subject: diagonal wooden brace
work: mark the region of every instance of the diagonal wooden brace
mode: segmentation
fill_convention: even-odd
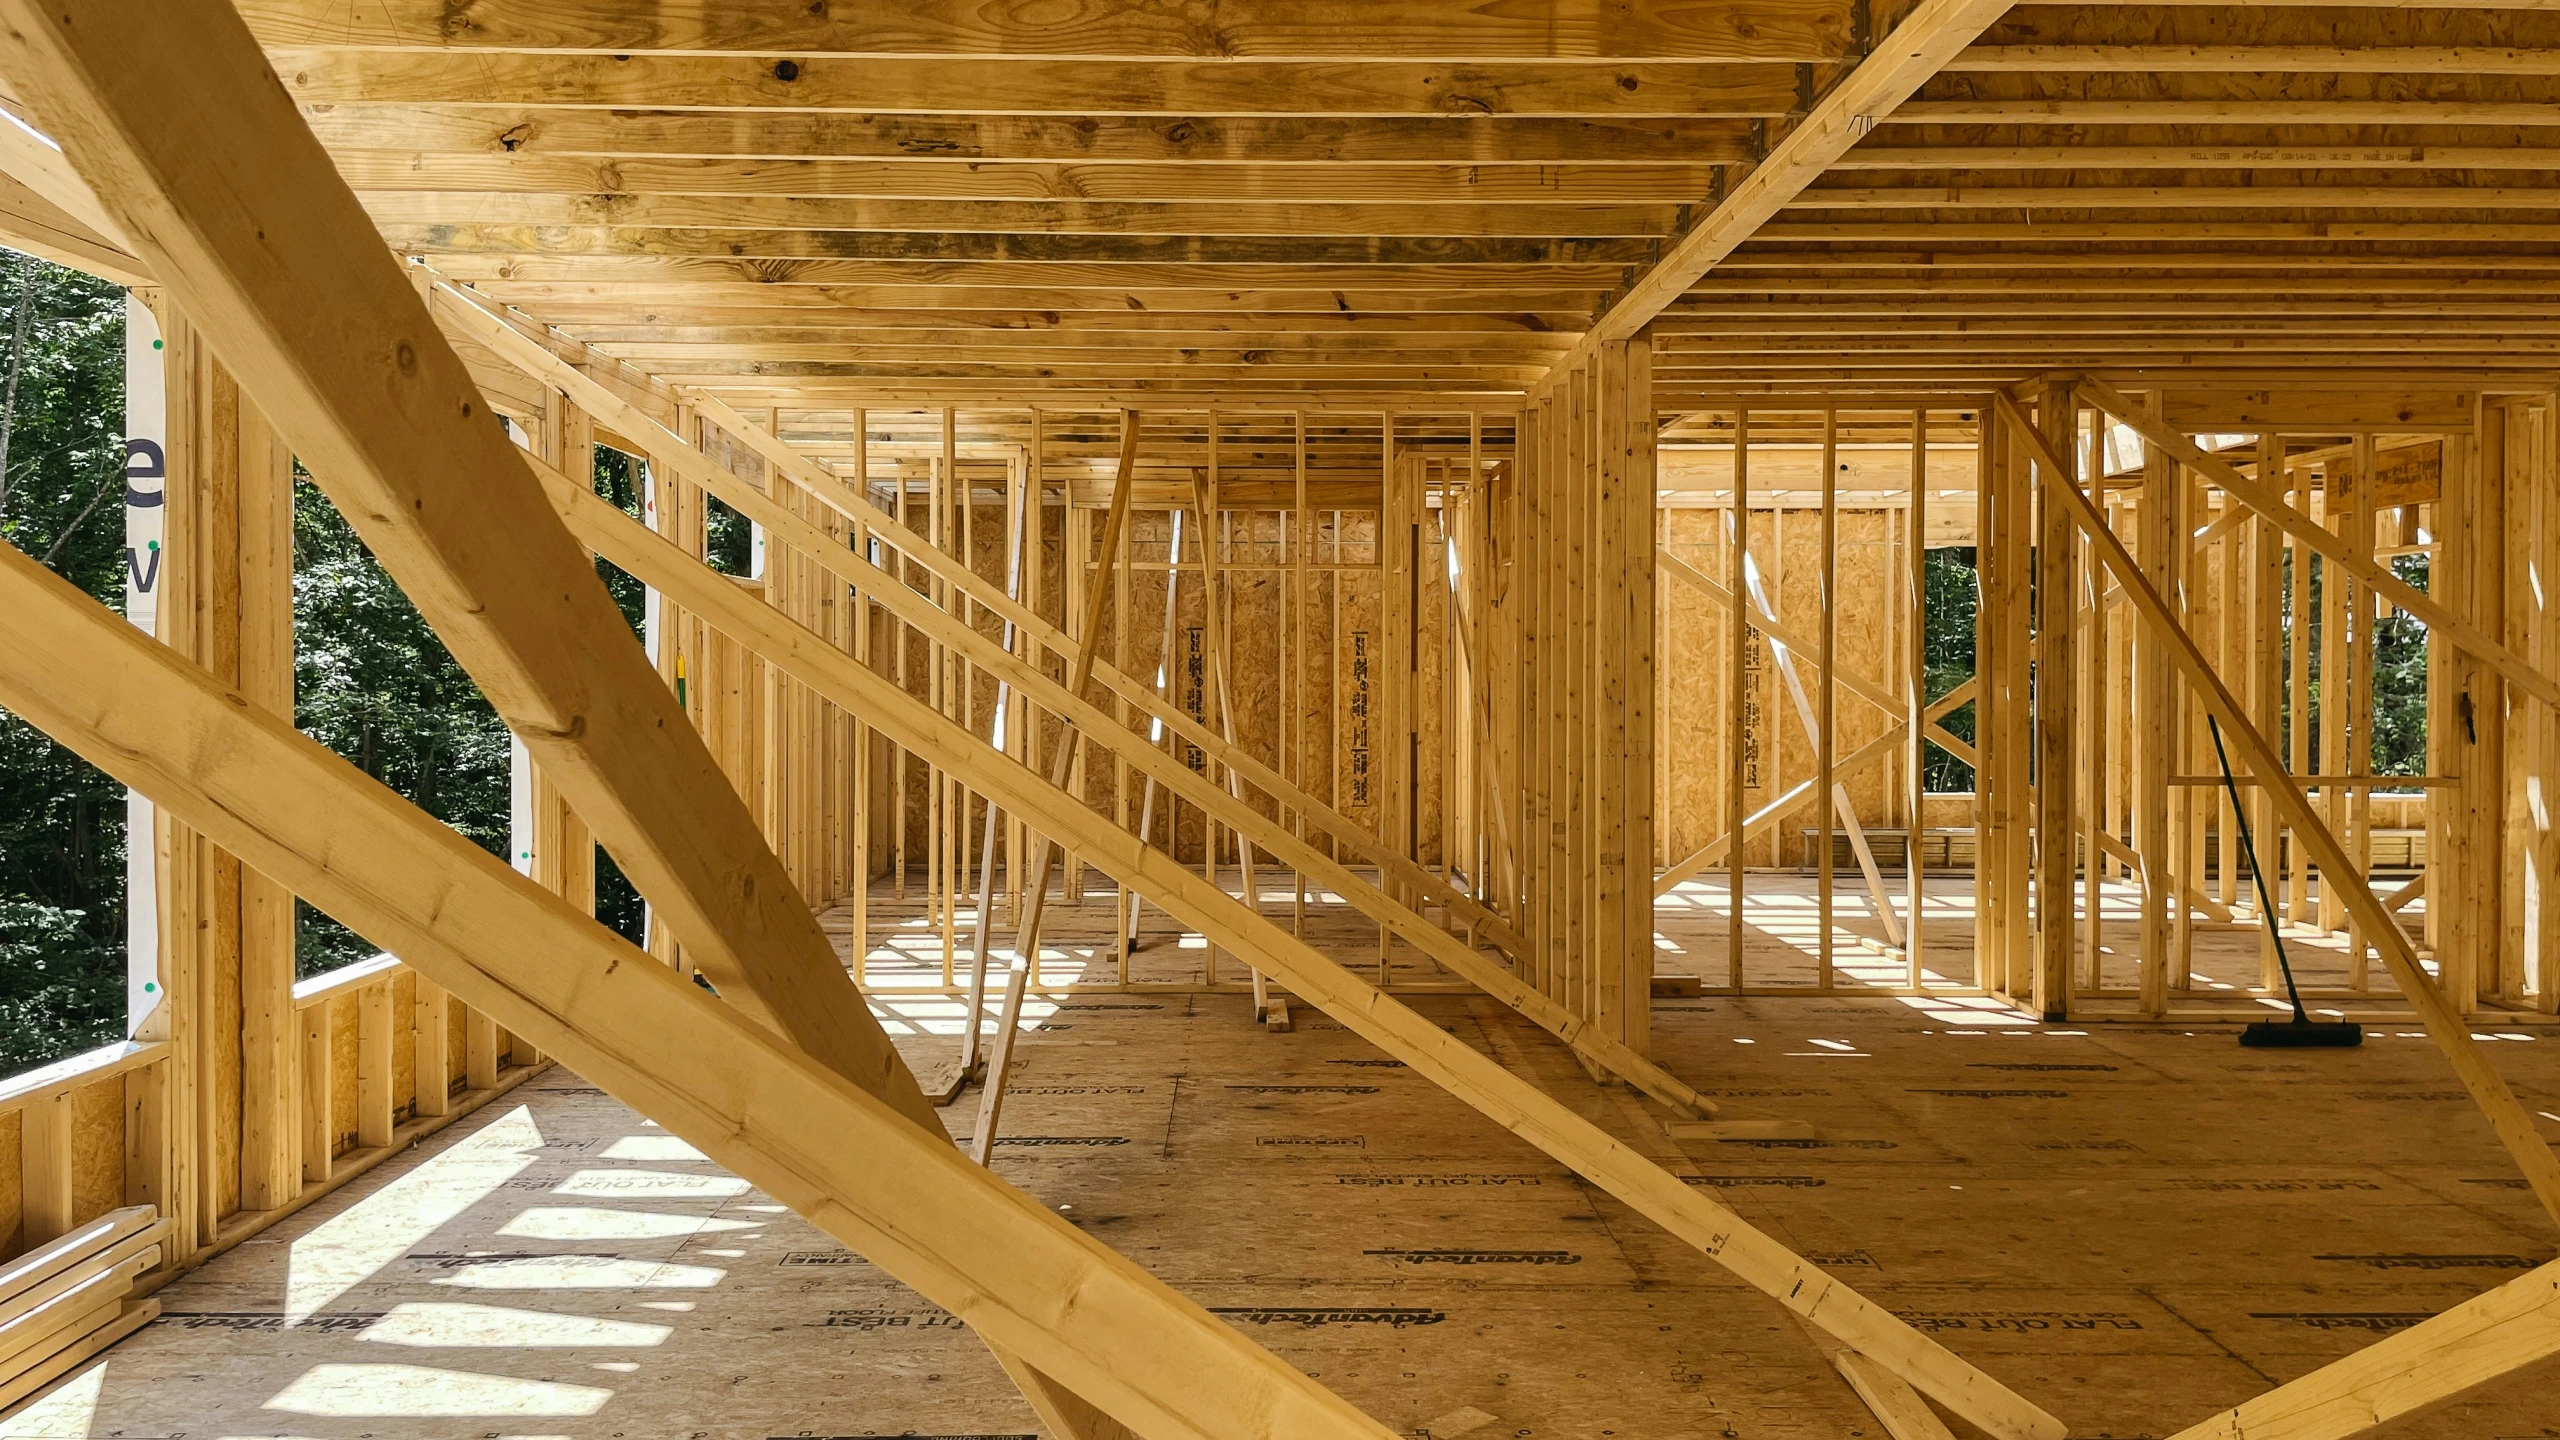
[[[949,1142],[703,991],[342,760],[159,645],[12,548],[0,544],[0,607],[13,617],[13,643],[0,651],[0,702],[515,1033],[525,1037],[963,1319],[1055,1404],[1062,1389],[1152,1440],[1288,1440],[1319,1434],[1390,1440],[1392,1432],[967,1158]]]
[[[2043,487],[2047,502],[2063,504],[2083,532],[2219,724],[2243,768],[2261,779],[2288,826],[2301,838],[2322,875],[2333,878],[2368,943],[2378,951],[2429,1034],[2515,1161],[2544,1209],[2560,1219],[2560,1159],[2539,1133],[2531,1116],[2472,1041],[2470,1029],[2421,966],[2407,938],[2288,771],[2276,749],[2261,734],[2162,597],[2084,493],[2062,479],[2075,473],[2006,395],[1994,395],[1996,412],[2052,482]]]
[[[927,762],[955,774],[1134,890],[1140,890],[1212,942],[1243,957],[1356,1033],[1632,1207],[1838,1340],[1862,1352],[1995,1436],[2061,1440],[2059,1422],[1698,1191],[1627,1148],[1550,1096],[1237,901],[1225,891],[989,747],[984,740],[685,554],[585,488],[558,479],[553,491],[588,544]],[[1165,778],[1170,787],[1190,782],[1205,802],[1225,798],[1203,778],[1176,764]]]
[[[643,656],[584,553],[557,522],[511,441],[230,5],[214,0],[75,0],[61,5],[14,0],[0,8],[0,64],[179,306],[213,341],[223,360],[635,885],[668,919],[722,996],[927,1125],[932,1113],[746,809]]]
[[[1563,1039],[1586,1058],[1683,1114],[1713,1114],[1715,1105],[1649,1059],[1610,1037],[1309,843],[1206,781],[1019,656],[1014,655],[722,466],[574,369],[544,372],[585,401],[610,408],[605,417],[636,431],[686,477],[858,588],[902,620],[950,647],[1122,757],[1142,772],[1325,886],[1435,960]],[[1147,689],[1143,707],[1265,791],[1292,788],[1245,752]],[[610,532],[621,513],[604,514],[587,488],[550,472],[545,482],[591,546],[593,525]],[[1460,892],[1369,837],[1386,873],[1402,881],[1407,872],[1431,899]],[[476,306],[471,312],[492,328],[482,335],[503,353],[530,348],[528,367],[548,352]],[[1037,637],[1058,632],[995,589],[982,600],[985,608]],[[929,566],[951,566],[955,590],[984,585],[982,579],[920,541],[917,557]],[[1126,679],[1089,654],[1077,666],[1118,690]],[[660,589],[676,589],[639,565],[676,565],[644,550],[647,559],[623,566]],[[873,536],[905,531],[863,505]]]
[[[1438,962],[1553,1033],[1586,1058],[1683,1114],[1713,1113],[1716,1107],[1693,1088],[1377,888],[1366,883],[1285,826],[1256,811],[1043,673],[845,547],[824,544],[823,532],[722,470],[728,503],[878,599],[891,612],[1073,723],[1169,792],[1219,819],[1336,893]],[[653,587],[677,596],[730,593],[725,580],[673,546],[638,544],[647,532],[587,488],[536,463],[555,502],[580,539]],[[683,599],[688,609],[710,614],[717,601]],[[1051,786],[1043,792],[1054,802],[1065,797]],[[793,662],[770,652],[766,658],[788,666]],[[816,657],[808,663],[832,666],[838,662]]]

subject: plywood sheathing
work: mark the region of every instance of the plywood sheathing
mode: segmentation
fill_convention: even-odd
[[[1421,1002],[1436,1019],[1818,1259],[2005,1380],[2051,1400],[2079,1434],[2155,1434],[2340,1355],[2550,1256],[2545,1229],[2485,1138],[2454,1122],[2425,1044],[2384,1036],[2356,1054],[2270,1059],[2176,1027],[1979,1030],[1962,1015],[1882,1001],[1675,1001],[1657,1008],[1665,1061],[1720,1078],[1717,1094],[1816,1122],[1820,1142],[1669,1141],[1639,1107],[1590,1089],[1561,1051],[1496,1007],[1451,996]],[[1325,1020],[1280,1039],[1250,1026],[1233,996],[1065,1001],[1025,1036],[996,1169],[1400,1429],[1471,1406],[1532,1437],[1873,1429],[1792,1321]],[[389,1237],[381,1262],[296,1328],[280,1324],[293,1245],[248,1245],[162,1292],[168,1315],[110,1357],[94,1420],[99,1429],[266,1428],[326,1382],[370,1402],[370,1434],[449,1434],[456,1417],[402,1419],[393,1376],[333,1366],[422,1366],[431,1393],[484,1383],[594,1408],[546,1421],[563,1432],[1029,1434],[1031,1420],[967,1330],[564,1071],[557,1072],[288,1223],[278,1240],[366,1223],[384,1189],[443,1180],[464,1203],[452,1221]],[[2548,1365],[2508,1376],[2462,1405],[2404,1428],[2412,1440],[2530,1432],[2555,1373]],[[432,1344],[434,1313],[401,1307],[482,1306],[489,1325],[640,1327],[561,1348]],[[2506,1057],[2528,1097],[2560,1102],[2560,1068],[2536,1041]],[[2169,1111],[2151,1102],[2165,1085],[2197,1098]]]

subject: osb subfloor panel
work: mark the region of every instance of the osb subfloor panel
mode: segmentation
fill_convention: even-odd
[[[1485,1000],[1425,996],[1419,1008],[2053,1410],[2081,1437],[2159,1436],[2552,1258],[2554,1237],[2425,1040],[2387,1030],[2359,1052],[2243,1052],[2226,1029],[1953,1026],[1921,1003],[1876,998],[1668,1002],[1658,1028],[1661,1059],[1745,1115],[1803,1117],[1821,1128],[1818,1144],[1671,1143],[1640,1098],[1598,1088],[1540,1034]],[[1313,1011],[1288,1035],[1261,1032],[1238,996],[1086,995],[1034,1007],[995,1169],[1397,1429],[1489,1437],[1881,1437],[1792,1318]],[[979,1345],[949,1317],[566,1071],[559,1070],[161,1293],[169,1313],[0,1436],[578,1437],[1029,1436],[1033,1422]],[[2560,1436],[2560,1366],[2542,1365],[2391,1436],[2481,1440]],[[2489,1047],[2530,1107],[2560,1115],[2560,1042],[2526,1038]],[[905,1042],[921,1064],[951,1043],[924,1035]],[[957,1133],[973,1123],[975,1094],[945,1113]]]

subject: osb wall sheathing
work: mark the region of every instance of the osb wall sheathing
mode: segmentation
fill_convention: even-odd
[[[1311,569],[1305,576],[1301,649],[1291,657],[1290,672],[1282,683],[1295,698],[1293,758],[1295,779],[1308,792],[1341,810],[1337,767],[1349,740],[1333,656],[1341,640],[1337,577],[1331,570]],[[1352,555],[1341,512],[1324,511],[1314,516],[1309,564],[1338,564]],[[1339,859],[1339,852],[1329,836],[1318,839],[1318,849]],[[1364,540],[1359,552],[1364,561],[1373,548]],[[1363,534],[1374,536],[1374,526],[1366,526]]]
[[[73,1154],[73,1224],[80,1224],[125,1204],[125,1077],[118,1075],[77,1088],[70,1095]]]
[[[1687,856],[1727,829],[1732,757],[1726,707],[1732,669],[1732,634],[1724,605],[1685,581],[1666,576],[1656,586],[1665,619],[1658,636],[1658,675],[1664,690],[1656,749],[1668,808],[1659,818],[1660,859]],[[1835,655],[1842,671],[1896,689],[1903,670],[1899,655],[1907,621],[1899,614],[1900,516],[1885,510],[1842,510],[1837,518]],[[1757,752],[1757,783],[1745,785],[1744,806],[1752,812],[1816,772],[1816,750],[1765,637],[1754,626],[1745,742]],[[1750,512],[1751,554],[1778,619],[1809,638],[1821,627],[1820,512],[1792,508]],[[1721,584],[1729,583],[1731,559],[1723,510],[1671,509],[1661,512],[1661,544]],[[1862,826],[1881,827],[1903,823],[1899,755],[1838,773]],[[1811,864],[1801,832],[1821,825],[1819,797],[1809,793],[1755,838],[1746,855],[1753,865]],[[1890,729],[1894,718],[1844,686],[1836,690],[1834,759],[1844,758]],[[1793,658],[1809,699],[1821,706],[1818,653],[1807,649]]]
[[[125,1204],[124,1076],[118,1075],[71,1090],[69,1101],[72,1136],[73,1221],[77,1224]],[[23,1113],[12,1111],[0,1117],[0,1259],[23,1253]]]
[[[1227,610],[1222,618],[1230,653],[1229,672],[1237,742],[1251,754],[1277,766],[1285,765],[1283,737],[1289,668],[1297,648],[1289,625],[1287,576],[1280,570],[1236,568],[1226,574]],[[1239,567],[1275,565],[1282,559],[1283,536],[1289,517],[1279,511],[1227,511],[1221,515],[1223,563]],[[1277,816],[1277,807],[1266,793],[1247,784],[1244,801],[1262,815]]]
[[[352,1149],[357,1128],[359,1090],[358,1053],[361,1002],[352,992],[328,1001],[328,1023],[331,1096],[330,1130],[333,1156]]]
[[[1345,569],[1335,572],[1330,600],[1335,618],[1328,668],[1336,708],[1329,790],[1318,790],[1350,821],[1374,832],[1385,822],[1385,789],[1388,779],[1388,747],[1400,738],[1389,733],[1383,686],[1393,682],[1388,663],[1389,651],[1382,625],[1381,570]],[[1379,524],[1376,512],[1343,512],[1337,535],[1353,563],[1379,564]]]

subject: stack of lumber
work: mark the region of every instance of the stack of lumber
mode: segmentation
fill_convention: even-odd
[[[0,1266],[0,1410],[4,1410],[75,1369],[159,1314],[158,1300],[128,1300],[136,1279],[160,1264],[169,1226],[150,1205],[114,1210]]]

